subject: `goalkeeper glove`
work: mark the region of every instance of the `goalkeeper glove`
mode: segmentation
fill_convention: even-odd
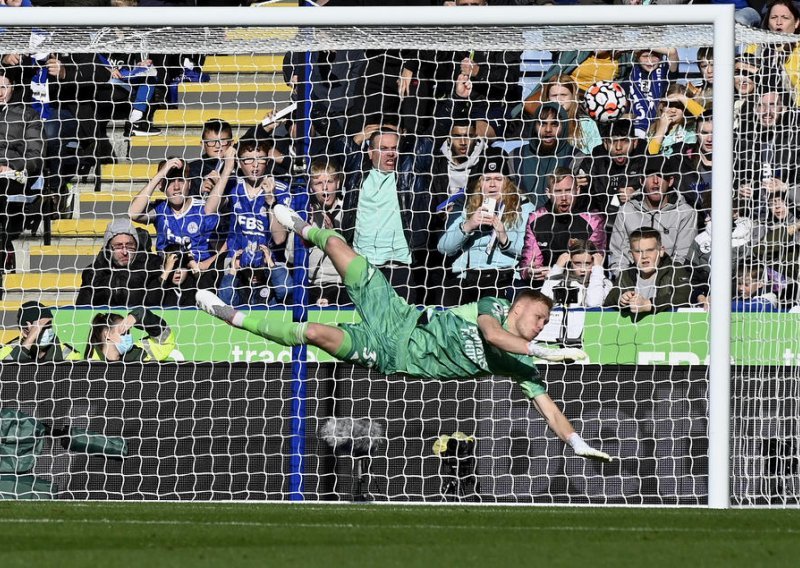
[[[613,458],[604,452],[595,449],[589,446],[577,433],[573,433],[568,438],[567,442],[573,449],[576,455],[585,458],[607,463],[611,462]]]
[[[540,345],[534,341],[528,342],[528,355],[537,357],[551,362],[578,361],[587,359],[588,355],[580,349],[573,348],[550,349]]]

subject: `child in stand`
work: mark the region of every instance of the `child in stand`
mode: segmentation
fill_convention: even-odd
[[[736,284],[737,295],[733,298],[731,308],[733,312],[773,312],[778,311],[778,298],[773,292],[769,291],[766,273],[760,266],[742,266],[737,271]]]
[[[573,238],[569,245],[568,251],[560,255],[556,263],[550,270],[549,276],[542,286],[542,293],[554,300],[554,304],[591,308],[600,308],[613,285],[605,276],[603,265],[604,257],[591,242]]]
[[[658,110],[659,102],[665,97],[670,84],[671,74],[678,70],[678,53],[676,48],[654,48],[636,52],[629,80],[629,92],[635,132],[638,138],[645,138],[653,122],[657,120],[659,116]]]

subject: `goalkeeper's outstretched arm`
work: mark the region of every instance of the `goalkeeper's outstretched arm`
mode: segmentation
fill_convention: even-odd
[[[547,393],[536,396],[532,401],[539,414],[545,419],[549,426],[561,440],[570,445],[578,456],[603,462],[610,462],[613,458],[604,452],[595,449],[589,446],[577,433],[569,421]]]

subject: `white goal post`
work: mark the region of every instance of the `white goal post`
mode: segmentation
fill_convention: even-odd
[[[553,35],[544,34],[540,49],[555,49],[552,39],[559,29],[578,30],[571,41],[571,46],[585,46],[580,29],[585,28],[590,35],[602,29],[608,34],[604,45],[611,49],[632,49],[667,44],[672,30],[694,29],[713,43],[714,75],[713,106],[714,110],[712,196],[716,214],[712,228],[711,281],[714,293],[711,297],[709,354],[708,427],[708,507],[727,508],[731,506],[730,424],[731,408],[731,286],[732,256],[730,244],[732,225],[731,219],[733,176],[733,130],[735,30],[732,5],[614,6],[481,7],[476,9],[382,7],[373,9],[351,8],[308,9],[304,8],[257,9],[251,8],[99,8],[38,8],[3,11],[3,26],[9,31],[15,28],[55,28],[108,27],[171,29],[221,27],[256,27],[293,30],[293,37],[285,43],[297,51],[303,44],[303,30],[312,28],[329,32],[316,46],[347,49],[349,38],[336,38],[336,30],[341,27],[394,29],[380,43],[381,48],[400,48],[404,36],[412,37],[415,29],[471,29],[479,35],[482,28],[508,26],[534,35],[540,30],[552,31]],[[216,40],[205,30],[197,40],[208,39],[207,53],[235,53],[237,45]],[[436,48],[436,38],[431,38],[431,44],[421,47]],[[491,38],[482,37],[481,42],[485,49]],[[646,28],[655,30],[654,36],[641,32]],[[58,49],[68,52],[68,45],[61,44]]]

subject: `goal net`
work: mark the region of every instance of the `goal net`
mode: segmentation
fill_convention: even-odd
[[[421,13],[425,25],[401,25],[378,7],[365,11],[372,24],[342,25],[350,11],[309,7],[308,25],[269,25],[285,8],[244,10],[259,25],[234,25],[242,10],[181,12],[181,23],[147,10],[85,12],[84,25],[4,25],[0,38],[7,132],[0,171],[4,217],[3,344],[0,389],[0,495],[19,498],[352,500],[599,504],[704,505],[709,501],[709,302],[732,304],[730,410],[730,485],[733,504],[797,504],[797,431],[795,197],[797,82],[795,44],[780,34],[737,28],[733,130],[714,131],[715,122],[730,123],[719,77],[727,56],[718,56],[715,81],[714,26],[668,10],[660,23],[612,24],[602,9],[595,25],[530,24],[532,10],[497,10],[457,7]],[[587,443],[615,457],[610,465],[584,460],[554,435],[515,380],[499,376],[431,381],[378,373],[312,348],[287,347],[232,327],[194,308],[196,291],[207,288],[272,329],[288,329],[292,320],[336,325],[358,322],[367,309],[389,322],[392,304],[355,307],[329,255],[281,229],[270,212],[276,203],[292,206],[314,225],[338,230],[410,304],[424,305],[419,326],[443,309],[537,288],[555,303],[549,322],[536,339],[543,345],[581,348],[589,357],[581,364],[538,364],[548,392]],[[710,279],[712,150],[725,136],[734,143],[733,204],[714,204],[714,223],[731,229],[733,300],[729,302],[723,278]],[[379,324],[371,331],[383,357],[409,352]]]

